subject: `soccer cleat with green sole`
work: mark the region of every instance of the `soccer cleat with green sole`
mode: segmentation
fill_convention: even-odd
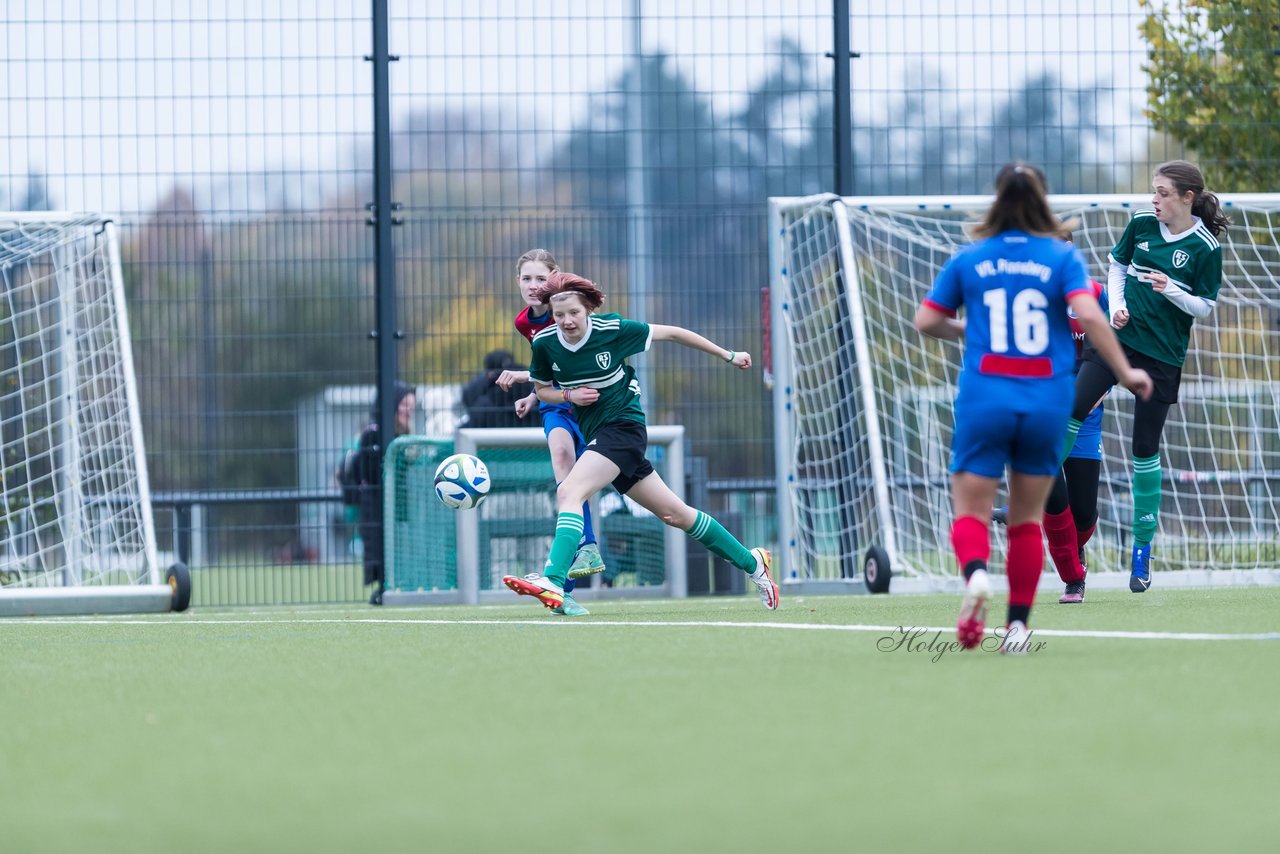
[[[606,569],[601,553],[597,544],[591,543],[583,546],[579,549],[567,574],[568,579],[575,580],[588,577],[594,574],[601,573]]]
[[[572,617],[587,616],[590,612],[573,598],[570,594],[565,594],[561,605],[551,609],[551,613],[556,615]]]

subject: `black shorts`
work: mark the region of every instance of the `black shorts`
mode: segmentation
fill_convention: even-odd
[[[1171,405],[1177,403],[1182,371],[1181,366],[1174,366],[1134,350],[1128,346],[1122,344],[1122,348],[1132,367],[1145,370],[1152,379],[1154,388],[1151,400],[1157,402]],[[1087,343],[1082,354],[1082,359],[1098,365],[1110,374],[1115,385],[1115,375],[1097,350]]]
[[[638,482],[654,472],[653,466],[645,456],[648,442],[646,425],[636,421],[621,419],[603,425],[587,445],[586,450],[598,453],[616,465],[621,472],[611,483],[619,493],[624,495]]]

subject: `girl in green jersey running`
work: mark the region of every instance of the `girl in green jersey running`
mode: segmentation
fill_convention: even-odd
[[[1151,584],[1151,545],[1157,526],[1162,484],[1160,441],[1170,407],[1176,402],[1193,322],[1212,312],[1221,282],[1222,252],[1217,237],[1229,223],[1216,196],[1207,190],[1198,166],[1178,159],[1158,166],[1153,179],[1152,210],[1136,212],[1109,257],[1108,296],[1112,324],[1132,366],[1147,370],[1155,384],[1150,400],[1135,400],[1132,433],[1133,481],[1133,543],[1130,590],[1143,593]],[[1078,374],[1072,415],[1068,424],[1067,453],[1071,449],[1082,422],[1117,380],[1095,351],[1087,350]]]

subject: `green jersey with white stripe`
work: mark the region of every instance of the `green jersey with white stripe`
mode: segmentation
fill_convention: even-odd
[[[1191,294],[1211,301],[1216,299],[1221,283],[1222,255],[1219,243],[1199,217],[1193,217],[1193,227],[1175,236],[1156,217],[1154,211],[1139,211],[1134,214],[1123,235],[1110,254],[1112,260],[1127,267],[1124,298],[1130,315],[1129,323],[1115,333],[1121,342],[1136,351],[1163,362],[1180,367],[1184,362],[1194,318],[1154,291],[1150,283],[1136,278],[1140,274],[1157,271],[1166,275],[1170,281]]]
[[[645,423],[645,416],[640,404],[640,388],[634,370],[626,361],[628,357],[647,351],[651,343],[651,332],[648,324],[623,318],[616,314],[590,315],[586,331],[578,342],[571,344],[563,339],[557,326],[552,325],[535,335],[532,341],[533,353],[529,370],[531,380],[543,385],[554,383],[565,389],[588,387],[597,389],[601,395],[595,403],[587,406],[573,405],[573,413],[588,443],[605,423],[620,419]]]

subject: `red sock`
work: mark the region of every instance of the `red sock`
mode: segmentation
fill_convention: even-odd
[[[1095,522],[1086,529],[1082,530],[1077,530],[1077,550],[1082,550],[1093,535],[1096,529],[1096,518]]]
[[[990,538],[987,524],[972,516],[963,516],[954,520],[951,530],[951,541],[962,573],[973,561],[980,561],[985,565],[990,559]]]
[[[1072,512],[1069,506],[1060,513],[1056,514],[1044,513],[1044,529],[1048,544],[1048,551],[1061,580],[1067,584],[1079,581],[1084,577],[1084,571],[1079,562],[1078,536]]]
[[[1008,531],[1007,575],[1010,590],[1009,595],[1009,604],[1029,606],[1033,604],[1039,579],[1043,569],[1044,549],[1041,526],[1033,522],[1012,526]]]

